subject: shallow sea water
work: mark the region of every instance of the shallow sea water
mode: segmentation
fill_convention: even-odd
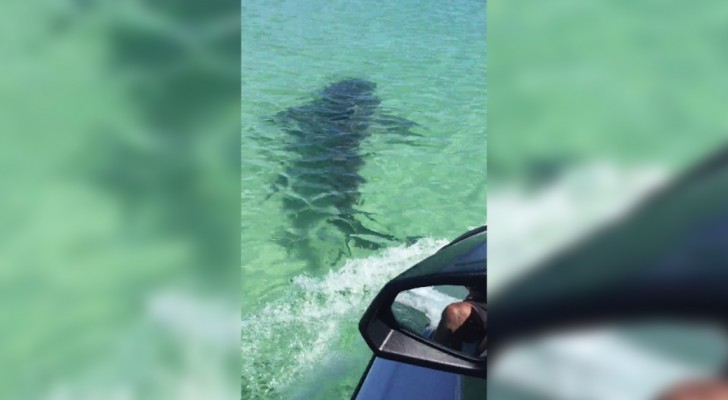
[[[371,355],[355,327],[365,307],[385,282],[468,229],[486,223],[486,10],[485,1],[460,1],[430,4],[413,1],[313,1],[251,1],[242,3],[242,205],[242,350],[241,394],[244,399],[348,399]],[[360,194],[355,218],[370,228],[399,239],[385,242],[377,250],[344,245],[345,237],[335,228],[304,232],[291,230],[290,212],[284,208],[285,190],[274,191],[276,180],[295,156],[285,145],[287,133],[269,119],[279,112],[311,102],[323,87],[347,77],[375,82],[380,112],[417,123],[412,131],[420,136],[399,137],[374,128],[358,149],[365,164],[357,171],[365,181],[357,188]],[[283,233],[307,239],[310,251],[326,255],[343,249],[344,256],[313,265],[280,244]]]

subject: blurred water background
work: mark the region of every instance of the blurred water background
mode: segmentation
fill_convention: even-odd
[[[343,398],[351,392],[370,354],[354,329],[360,313],[382,283],[463,231],[483,222],[488,191],[491,239],[489,280],[494,288],[545,254],[620,211],[725,140],[726,53],[722,50],[728,9],[721,2],[681,3],[628,2],[588,3],[491,2],[489,11],[489,132],[489,187],[485,179],[485,5],[480,2],[245,2],[242,6],[228,2],[125,2],[72,1],[6,2],[2,15],[0,141],[2,183],[0,251],[0,398],[58,399]],[[274,140],[283,133],[264,118],[312,100],[316,91],[345,76],[373,80],[386,113],[417,122],[420,136],[403,142],[373,135],[362,145],[366,154],[360,208],[374,216],[378,229],[400,237],[425,237],[414,244],[394,243],[376,251],[353,248],[346,259],[313,270],[275,242],[287,225],[280,192],[265,200],[290,154]],[[645,340],[619,332],[598,336],[587,346],[603,345],[584,359],[569,340],[531,369],[522,366],[503,381],[488,381],[501,398],[605,398],[599,388],[618,388],[622,360],[662,363],[670,377],[701,367],[659,350],[645,358]],[[602,385],[558,385],[540,370],[564,371],[578,366],[573,357],[597,368]],[[242,199],[242,241],[237,218]],[[523,384],[525,375],[544,378]],[[241,147],[243,182],[239,181]]]
[[[621,216],[647,194],[671,180],[679,172],[726,143],[728,79],[724,73],[728,60],[723,44],[727,33],[724,22],[728,8],[721,2],[684,3],[678,2],[584,2],[492,1],[488,10],[489,70],[488,210],[489,214],[489,293],[493,294],[548,255],[589,235],[594,228]],[[489,399],[654,399],[661,390],[687,377],[711,374],[724,362],[726,351],[722,332],[709,327],[664,326],[612,327],[547,339],[541,343],[523,344],[490,371]]]
[[[173,2],[50,1],[28,2],[14,0],[3,3],[0,75],[0,222],[0,399],[217,399],[239,397],[239,139],[240,16],[238,3],[181,1]]]
[[[242,163],[242,235],[242,397],[246,399],[349,399],[372,354],[357,332],[357,323],[367,304],[385,282],[470,228],[486,222],[486,81],[485,1],[426,3],[414,1],[250,1],[242,3]],[[369,229],[397,238],[391,241],[367,235],[379,245],[361,249],[325,220],[306,229],[294,226],[296,212],[285,206],[302,197],[295,179],[302,179],[301,171],[290,171],[302,155],[290,146],[291,135],[315,134],[311,129],[299,133],[275,123],[278,112],[316,103],[323,88],[349,77],[376,83],[375,96],[381,101],[376,112],[390,116],[373,120],[357,151],[364,164],[355,172],[363,178],[356,189],[361,194],[352,211],[354,218]],[[410,136],[396,135],[386,122],[402,125],[404,119],[416,123]],[[342,210],[332,206],[316,211],[333,219]],[[284,244],[305,241],[308,251],[294,251]],[[325,166],[308,172],[326,175]],[[314,208],[318,203],[313,196],[305,199]],[[290,182],[279,185],[283,174]]]

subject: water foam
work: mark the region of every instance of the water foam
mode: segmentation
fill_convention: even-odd
[[[358,336],[357,327],[358,320],[368,304],[384,284],[398,274],[441,248],[448,241],[425,238],[410,246],[398,246],[366,258],[348,260],[341,269],[329,272],[321,277],[312,277],[304,274],[294,277],[287,293],[277,301],[270,303],[259,311],[243,316],[241,321],[242,335],[241,345],[242,361],[241,373],[243,397],[253,399],[277,397],[291,385],[306,386],[302,381],[313,369],[326,369],[326,363],[342,363],[341,359],[351,355],[352,347],[362,351],[363,340],[359,346],[347,346],[347,342]]]
[[[493,372],[493,378],[510,385],[554,399],[573,400],[591,399],[596,400],[610,400],[615,399],[634,400],[655,398],[667,387],[681,381],[703,375],[704,371],[663,354],[632,343],[614,330],[597,330],[548,338],[512,350],[501,360]]]
[[[234,398],[237,394],[237,377],[234,370],[230,369],[231,362],[238,359],[236,326],[238,315],[237,299],[218,294],[213,296],[183,287],[158,288],[147,298],[145,312],[139,315],[139,319],[124,326],[117,341],[106,348],[104,358],[79,374],[57,377],[49,377],[47,387],[41,387],[42,394],[30,397],[48,400],[130,400],[144,398],[186,400],[208,399],[215,400]]]
[[[608,161],[600,161],[571,169],[550,185],[536,192],[526,190],[516,186],[503,186],[491,188],[488,195],[489,223],[488,284],[489,294],[493,295],[510,280],[521,274],[558,249],[564,248],[593,231],[594,227],[599,226],[619,217],[647,195],[665,184],[672,174],[668,169],[657,165],[643,166],[639,168],[625,168]]]

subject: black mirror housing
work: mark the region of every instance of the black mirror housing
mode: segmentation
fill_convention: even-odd
[[[476,358],[467,356],[424,339],[405,330],[398,324],[391,311],[391,307],[398,294],[404,291],[420,287],[442,285],[454,285],[486,288],[487,275],[486,246],[486,227],[481,227],[462,236],[389,282],[375,298],[363,316],[359,324],[360,332],[371,349],[378,357],[459,374],[485,378],[487,370],[487,357]]]

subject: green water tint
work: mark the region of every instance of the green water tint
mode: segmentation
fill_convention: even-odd
[[[316,91],[337,80],[347,77],[359,77],[376,83],[380,111],[419,123],[418,132],[424,136],[410,143],[392,143],[392,137],[373,134],[362,143],[361,151],[364,162],[358,173],[367,181],[358,186],[362,196],[356,210],[372,215],[377,224],[359,217],[373,229],[394,233],[396,237],[421,236],[450,237],[483,222],[486,198],[485,181],[485,67],[484,4],[461,4],[445,9],[414,3],[383,4],[343,3],[307,4],[305,11],[292,3],[284,3],[278,7],[255,3],[243,3],[243,46],[247,55],[243,60],[243,195],[243,277],[256,276],[249,286],[244,282],[244,310],[250,309],[269,289],[285,287],[289,278],[308,269],[302,260],[289,256],[274,240],[292,227],[282,211],[281,198],[274,196],[266,201],[270,188],[291,158],[281,141],[286,135],[277,127],[266,122],[264,118],[315,99]],[[325,239],[311,244],[320,253],[332,250]],[[353,246],[351,257],[367,256],[372,252]],[[312,15],[314,9],[327,11]],[[307,24],[314,17],[318,24]]]
[[[243,242],[242,387],[243,399],[292,398],[339,399],[349,397],[371,354],[355,327],[368,302],[388,279],[434,252],[444,241],[484,222],[486,209],[485,84],[485,2],[461,2],[435,5],[416,2],[315,1],[304,3],[243,2],[242,139],[243,159],[242,204]],[[281,174],[292,175],[290,169],[299,155],[287,148],[285,128],[268,120],[283,111],[315,102],[323,88],[349,77],[376,83],[374,94],[379,101],[375,114],[389,116],[390,120],[373,119],[356,151],[362,162],[355,171],[362,179],[355,188],[359,195],[350,214],[368,229],[397,238],[391,241],[368,233],[353,233],[376,246],[358,246],[325,220],[298,230],[286,209],[287,186],[272,191]],[[388,122],[413,121],[412,136],[392,134]],[[299,239],[308,242],[296,252],[285,246],[282,238],[289,242]],[[407,237],[437,238],[437,242],[425,238],[408,246]],[[330,209],[318,210],[323,214],[342,211]]]
[[[183,287],[202,298],[200,287],[215,288],[212,297],[238,303],[239,226],[234,214],[238,212],[239,64],[238,6],[184,1],[162,4],[139,0],[125,3],[95,2],[65,2],[54,7],[12,0],[1,17],[2,25],[15,33],[2,44],[5,62],[0,66],[4,105],[2,131],[9,134],[0,149],[4,173],[0,214],[5,230],[0,233],[3,272],[0,277],[0,338],[0,398],[126,398],[146,399],[179,398],[181,383],[200,390],[206,383],[184,375],[185,369],[197,365],[219,372],[216,383],[223,387],[230,372],[217,361],[200,357],[191,362],[182,353],[198,345],[180,338],[180,328],[169,329],[146,312],[162,291]],[[223,358],[238,360],[239,352],[235,343]],[[176,311],[173,305],[165,311],[167,316]]]
[[[722,16],[728,11],[726,3],[715,1],[693,3],[608,2],[588,3],[570,0],[555,5],[531,0],[523,2],[492,2],[488,8],[489,62],[489,127],[494,136],[489,143],[489,174],[491,186],[501,180],[546,180],[572,166],[604,159],[639,167],[646,163],[658,163],[680,169],[703,157],[710,149],[725,142],[728,79],[724,73],[728,62],[728,54],[723,50],[726,37]]]

